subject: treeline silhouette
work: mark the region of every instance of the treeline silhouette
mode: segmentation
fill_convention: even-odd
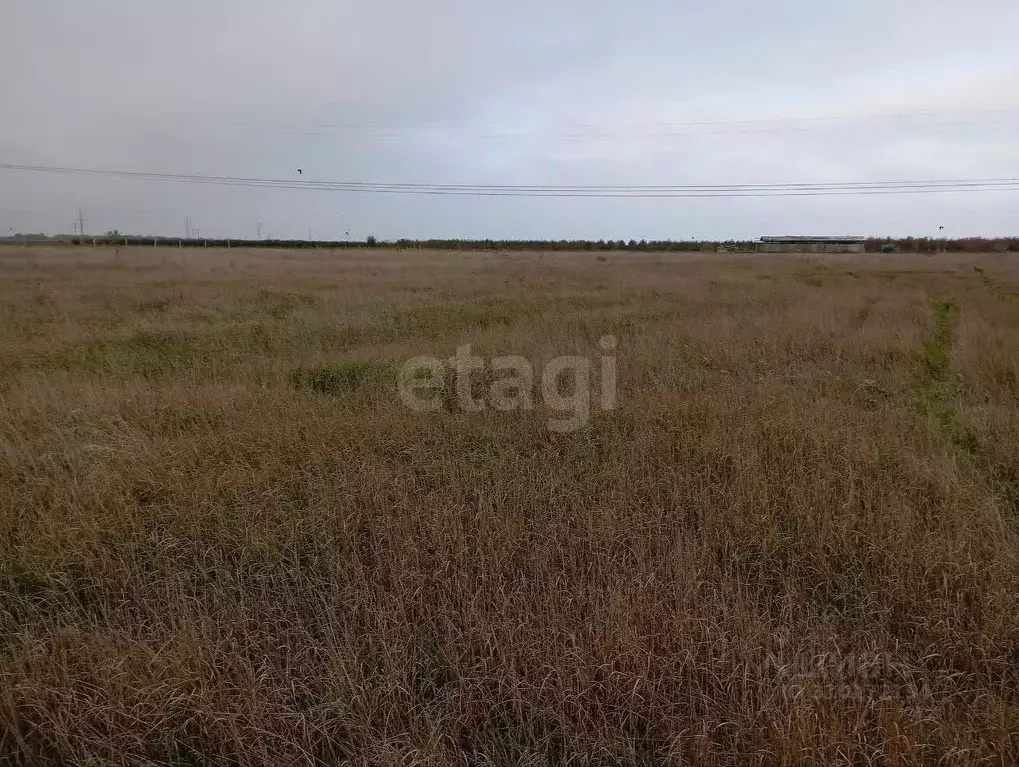
[[[548,251],[753,252],[757,241],[747,240],[703,241],[685,240],[512,240],[431,239],[423,240],[401,239],[387,243],[370,236],[365,240],[332,240],[189,238],[129,235],[115,234],[85,237],[66,235],[21,234],[0,238],[0,242],[16,244],[41,244],[104,245],[194,248],[237,248],[336,249],[376,248],[451,250],[528,251]],[[965,252],[1019,252],[1019,238],[887,238],[871,237],[864,240],[867,252],[880,252],[892,246],[896,251],[910,253]]]

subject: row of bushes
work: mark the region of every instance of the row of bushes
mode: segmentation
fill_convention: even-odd
[[[5,241],[18,243],[67,242],[76,245],[99,244],[129,246],[213,247],[251,247],[300,249],[311,248],[340,249],[347,248],[384,247],[406,249],[540,251],[646,251],[653,252],[676,251],[706,251],[753,252],[756,242],[733,240],[724,241],[568,240],[493,240],[439,239],[421,240],[400,239],[395,242],[379,242],[373,236],[364,241],[260,240],[194,238],[188,239],[115,235],[98,237],[76,237],[67,239],[47,238],[40,239],[9,238]],[[867,252],[878,252],[890,244],[899,252],[917,253],[950,252],[1019,252],[1019,238],[978,238],[956,239],[910,238],[868,238],[865,243]]]
[[[952,252],[1019,252],[1019,238],[969,238],[955,239],[933,238],[917,238],[910,237],[900,239],[888,238],[884,239],[868,238],[865,247],[868,252],[878,252],[883,245],[890,244],[895,246],[898,251],[905,252],[928,253],[947,251]]]
[[[596,251],[627,250],[650,251],[709,251],[728,246],[732,249],[753,250],[753,242],[730,241],[726,242],[621,240],[617,241],[560,240],[556,241],[532,240],[419,240],[401,239],[394,242],[381,242],[372,236],[363,241],[213,239],[209,238],[172,238],[116,235],[118,236],[76,237],[64,241],[76,245],[96,244],[130,246],[213,247],[233,247],[306,248],[327,248],[331,249],[377,247],[405,249],[465,250]]]

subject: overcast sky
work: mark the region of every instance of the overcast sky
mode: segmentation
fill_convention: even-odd
[[[0,16],[0,163],[294,179],[298,166],[311,180],[496,184],[696,184],[1019,178],[1019,4],[1012,0],[726,0],[698,3],[663,0],[427,0],[179,0],[167,3],[116,0],[1,0]],[[84,209],[87,230],[183,235],[186,216],[207,236],[254,237],[258,221],[267,237],[363,237],[622,238],[741,238],[783,233],[936,234],[939,225],[954,236],[1019,234],[1019,191],[902,196],[645,200],[434,197],[254,189],[0,171],[0,230],[70,232],[78,204]]]

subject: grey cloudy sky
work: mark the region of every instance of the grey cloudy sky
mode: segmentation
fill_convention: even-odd
[[[501,184],[719,184],[1019,177],[1019,5],[1013,0],[722,0],[699,4],[664,0],[521,0],[499,3],[476,0],[183,0],[159,4],[134,0],[4,0],[0,8],[0,163],[294,179],[297,166],[312,180]],[[721,238],[792,232],[931,235],[943,224],[950,235],[1015,235],[1019,191],[905,196],[647,200],[430,197],[222,187],[0,171],[0,228],[26,231],[70,232],[78,204],[85,210],[87,231],[183,234],[186,216],[207,236],[254,236],[258,221],[265,236],[354,237]]]

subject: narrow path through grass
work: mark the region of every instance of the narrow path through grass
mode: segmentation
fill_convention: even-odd
[[[931,334],[924,340],[922,352],[923,373],[919,387],[919,409],[924,416],[935,423],[938,429],[954,441],[961,431],[953,403],[954,387],[951,377],[951,356],[955,333],[960,317],[960,308],[952,300],[935,300],[932,305],[934,324]]]
[[[937,431],[970,457],[993,493],[1019,518],[1019,479],[1011,465],[1004,465],[989,456],[975,433],[959,419],[955,404],[958,391],[952,375],[951,356],[961,310],[952,300],[936,300],[932,305],[934,324],[932,332],[923,343],[922,361],[924,370],[919,386],[919,409]]]

